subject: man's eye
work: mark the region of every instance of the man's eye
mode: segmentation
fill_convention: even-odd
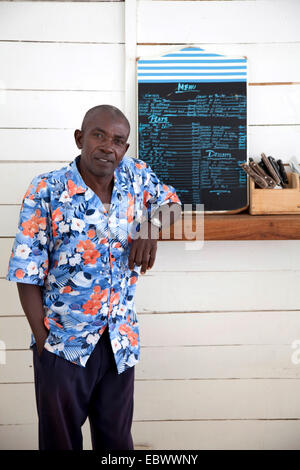
[[[115,139],[114,141],[116,145],[120,145],[121,146],[125,144],[125,142],[123,140],[119,139]]]
[[[102,133],[98,133],[95,135],[99,138],[103,138],[103,134]]]

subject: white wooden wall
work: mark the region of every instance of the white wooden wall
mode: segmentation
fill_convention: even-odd
[[[0,60],[2,65],[0,75],[0,299],[0,340],[6,343],[6,365],[0,365],[0,449],[37,449],[37,421],[33,382],[32,357],[29,349],[30,329],[19,303],[15,284],[5,280],[9,255],[15,233],[21,199],[32,177],[38,173],[60,167],[78,154],[72,137],[74,129],[80,126],[84,111],[97,104],[110,103],[119,107],[129,115],[134,130],[135,105],[134,82],[134,56],[151,56],[186,45],[195,44],[216,52],[248,56],[249,63],[249,155],[257,158],[262,151],[287,161],[292,155],[299,159],[300,115],[300,4],[297,0],[177,1],[141,1],[128,2],[0,2]],[[145,446],[155,449],[300,449],[300,366],[292,362],[292,342],[300,338],[300,243],[296,241],[205,242],[202,251],[186,251],[184,242],[160,242],[155,268],[139,281],[137,303],[141,328],[141,361],[136,367],[135,400],[133,435],[136,447]],[[85,448],[91,448],[87,423],[84,427]],[[133,134],[131,141],[134,156],[135,139]]]

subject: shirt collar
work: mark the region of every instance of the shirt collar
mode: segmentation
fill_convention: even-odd
[[[66,174],[68,191],[71,197],[75,194],[79,194],[86,193],[92,190],[86,184],[83,179],[78,169],[77,165],[80,161],[81,155],[78,155],[69,165],[68,170]],[[124,179],[122,170],[124,163],[124,156],[119,165],[115,168],[114,175],[114,183],[112,199],[113,204],[113,196],[118,193],[123,194],[125,191],[126,195],[128,191],[127,182],[127,178]]]

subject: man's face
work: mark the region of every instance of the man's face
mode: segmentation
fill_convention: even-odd
[[[81,149],[81,156],[80,165],[88,172],[99,177],[105,177],[113,176],[114,170],[119,164],[126,152],[129,146],[127,142],[129,131],[127,124],[121,117],[117,117],[106,111],[100,111],[89,119],[83,131],[75,130],[75,140],[78,148]]]

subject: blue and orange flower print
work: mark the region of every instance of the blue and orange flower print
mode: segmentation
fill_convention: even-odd
[[[174,188],[161,182],[149,166],[141,160],[125,156],[114,171],[114,184],[109,212],[105,208],[100,199],[84,182],[77,168],[79,156],[67,166],[35,177],[24,196],[21,207],[18,228],[10,259],[7,280],[41,286],[45,316],[44,321],[49,333],[44,346],[47,350],[80,366],[84,367],[106,327],[108,327],[117,370],[119,374],[139,362],[140,354],[139,325],[135,308],[134,298],[140,267],[129,270],[128,263],[130,247],[144,216],[149,217],[158,207],[172,202],[181,204]],[[32,334],[30,348],[36,342]]]

